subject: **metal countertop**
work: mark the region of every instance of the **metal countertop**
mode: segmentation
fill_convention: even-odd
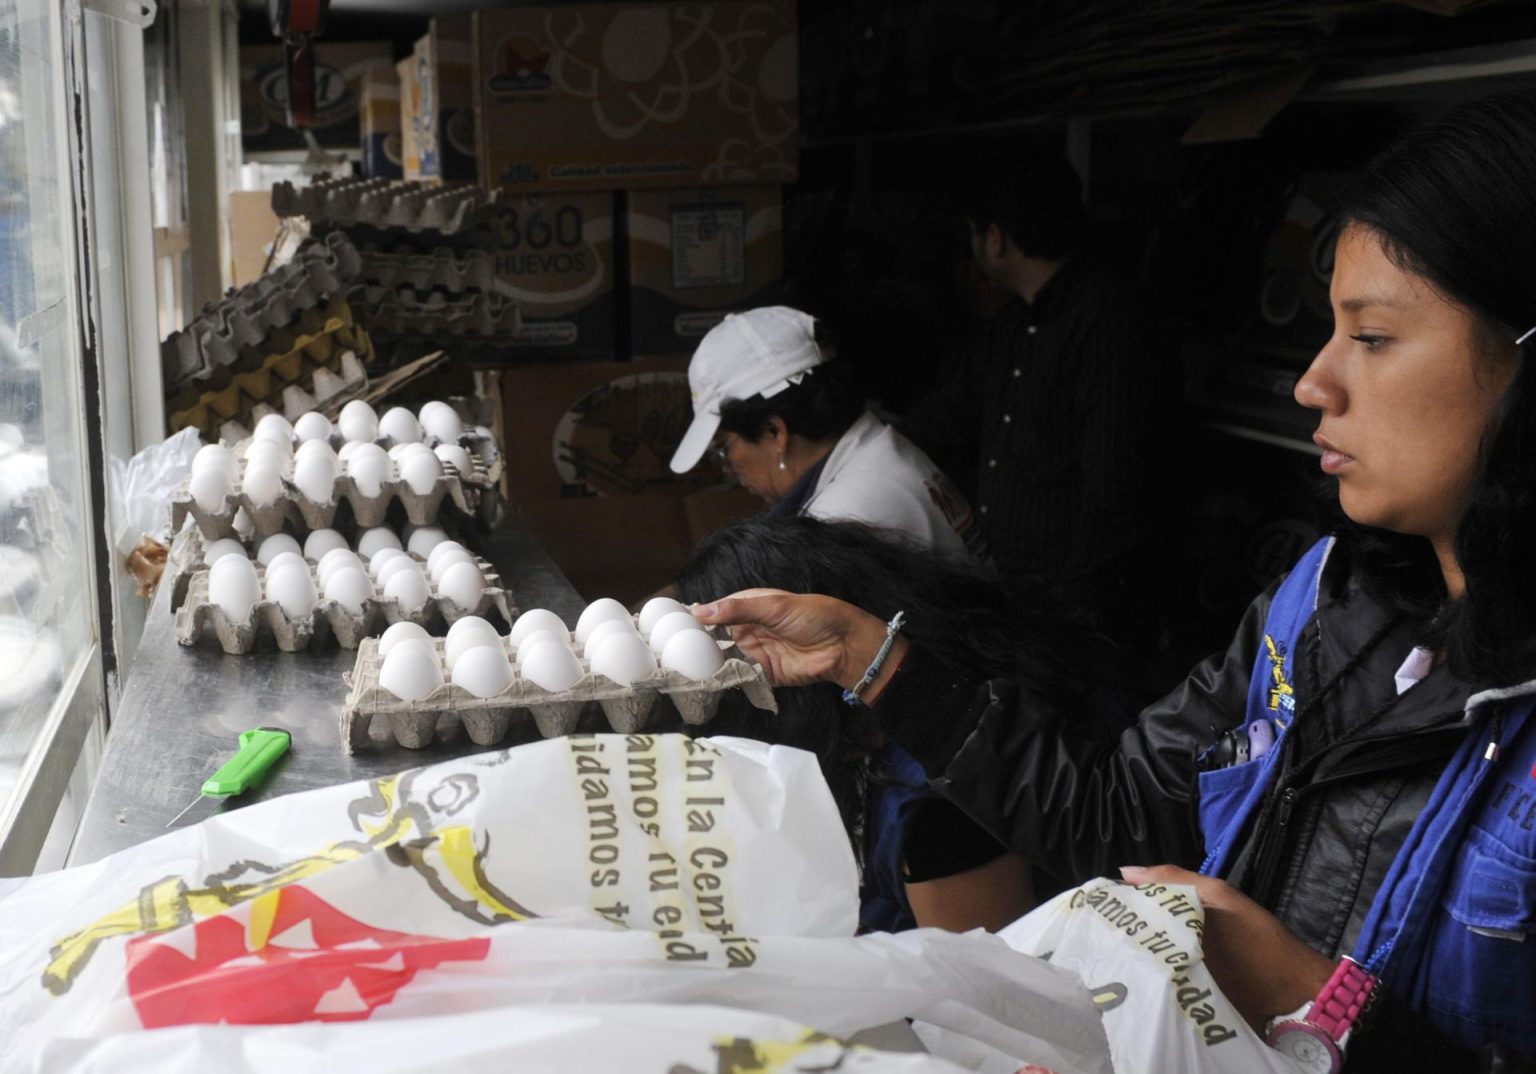
[[[538,739],[532,720],[514,724],[510,736],[495,747],[477,747],[456,724],[425,750],[406,750],[392,743],[347,756],[339,738],[339,715],[348,690],[341,677],[353,668],[356,652],[329,645],[298,653],[262,651],[242,656],[224,654],[210,635],[196,647],[182,647],[175,639],[168,578],[154,598],[131,673],[113,717],[98,777],[87,804],[67,863],[84,864],[165,833],[165,825],[195,797],[203,781],[236,750],[238,732],[262,725],[290,730],[293,747],[257,789],[224,807],[231,808],[289,793],[387,774],[460,755]],[[573,624],[585,603],[539,543],[513,518],[491,533],[478,535],[481,554],[497,567],[518,608],[545,607]]]

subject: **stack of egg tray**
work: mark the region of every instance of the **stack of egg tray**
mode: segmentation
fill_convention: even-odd
[[[245,371],[222,370],[211,379],[223,386],[206,389],[179,409],[183,399],[170,400],[172,429],[194,426],[208,439],[235,439],[244,429],[252,428],[264,411],[278,412],[291,420],[310,410],[337,407],[342,401],[363,395],[369,386],[364,364],[375,359],[374,345],[368,334],[354,322],[350,305],[338,298],[317,309],[304,312],[295,326],[276,331],[270,345],[281,349],[255,358]]]
[[[380,179],[334,179],[299,187],[285,181],[273,185],[272,208],[277,217],[305,216],[316,227],[326,224],[341,226],[364,225],[375,228],[452,233],[462,230],[489,201],[489,196],[479,186],[424,183],[415,181]]]
[[[207,306],[185,329],[171,334],[162,345],[162,363],[166,393],[184,393],[190,386],[210,380],[219,370],[233,367],[237,372],[250,367],[250,356],[290,349],[287,345],[273,346],[268,339],[274,331],[293,324],[304,311],[323,305],[327,299],[340,295],[356,280],[360,265],[359,254],[344,234],[334,233],[323,241],[307,245],[291,261],[268,272],[259,279]]]
[[[188,514],[193,518],[205,539],[241,538],[234,524],[237,513],[244,508],[257,539],[289,529],[300,534],[334,526],[342,500],[348,501],[356,527],[371,528],[384,524],[392,502],[401,502],[407,521],[416,526],[436,524],[446,500],[467,518],[487,518],[494,509],[496,479],[501,461],[493,438],[469,432],[458,439],[474,461],[475,473],[465,478],[448,466],[425,494],[415,492],[400,479],[398,464],[390,459],[390,475],[377,495],[364,495],[346,473],[336,478],[329,502],[318,503],[303,495],[287,477],[282,480],[283,493],[274,503],[257,505],[243,492],[247,440],[235,446],[240,470],[237,491],[227,496],[219,510],[207,511],[191,497],[185,480],[172,503],[172,532],[179,532]]]
[[[693,681],[670,669],[659,669],[647,678],[625,687],[592,672],[583,658],[584,675],[570,690],[553,694],[515,673],[511,685],[497,697],[479,698],[447,681],[421,702],[404,702],[379,685],[380,658],[376,638],[361,642],[353,673],[345,678],[350,688],[340,717],[341,739],[350,754],[371,742],[370,728],[375,720],[385,722],[395,743],[413,750],[431,745],[440,722],[457,720],[476,745],[493,745],[505,739],[515,718],[528,714],[544,738],[574,733],[583,710],[593,703],[600,706],[614,732],[631,734],[644,728],[661,695],[667,695],[685,724],[702,725],[714,717],[722,693],[738,687],[757,708],[776,713],[776,702],[762,670],[727,639],[716,638],[726,661],[709,680]],[[442,668],[444,638],[433,638],[433,644]]]
[[[292,620],[276,601],[258,600],[245,622],[232,620],[223,608],[208,601],[209,567],[193,569],[175,617],[176,640],[184,646],[196,646],[211,624],[224,652],[243,655],[256,649],[260,638],[271,637],[280,652],[301,651],[333,637],[342,649],[357,649],[361,642],[399,621],[411,621],[438,633],[467,614],[485,617],[494,610],[509,624],[518,614],[509,592],[502,587],[499,574],[486,561],[475,559],[487,584],[476,607],[465,609],[438,593],[434,585],[429,601],[413,612],[405,612],[397,601],[374,598],[364,600],[361,614],[355,614],[337,602],[320,597],[309,617]],[[265,567],[253,561],[262,590],[266,593]],[[309,562],[311,576],[318,592],[317,564]]]

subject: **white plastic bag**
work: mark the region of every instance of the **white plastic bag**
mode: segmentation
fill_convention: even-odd
[[[115,457],[110,459],[111,484],[109,502],[111,507],[112,537],[119,554],[127,558],[145,535],[168,545],[172,502],[178,488],[190,471],[192,459],[202,445],[197,429],[188,426],[160,443],[146,448],[125,461]]]
[[[1299,1074],[1301,1068],[1262,1042],[1219,990],[1203,962],[1201,939],[1205,915],[1192,887],[1149,883],[1140,887],[1102,878],[1060,895],[998,934],[1016,950],[1048,958],[1052,965],[1069,969],[1083,981],[1102,1015],[1116,1074],[1162,1074],[1175,1070],[1189,1074]]]
[[[339,1048],[387,1020],[409,1019],[444,1029],[419,1030],[392,1070],[433,1070],[452,1015],[530,1005],[651,1004],[721,1006],[782,1018],[839,1037],[908,1017],[922,1017],[986,1054],[1083,1074],[1108,1074],[1107,1050],[1096,1013],[1073,977],[984,933],[957,936],[932,930],[855,938],[857,884],[850,848],[814,756],[753,741],[642,735],[588,735],[557,739],[254,805],[118,853],[100,863],[27,879],[0,892],[0,1070],[47,1055],[92,1056],[88,1042],[221,1020],[243,1026],[241,1040],[263,1036],[274,1023],[322,1022]],[[117,1070],[159,1070],[147,1045],[145,1065]]]

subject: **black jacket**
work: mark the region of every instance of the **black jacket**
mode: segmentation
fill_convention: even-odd
[[[883,729],[923,764],[936,789],[1018,852],[1069,883],[1115,873],[1119,865],[1171,863],[1196,870],[1205,854],[1196,814],[1197,756],[1220,735],[1243,724],[1248,686],[1274,586],[1252,602],[1227,650],[1202,662],[1175,691],[1143,712],[1137,724],[1114,739],[1079,730],[1081,722],[1016,681],[965,681],[914,648],[873,709]],[[1333,958],[1349,952],[1389,865],[1462,735],[1461,720],[1469,689],[1441,666],[1399,697],[1393,679],[1424,624],[1395,617],[1360,589],[1342,553],[1329,561],[1316,614],[1303,635],[1296,665],[1297,696],[1316,697],[1336,677],[1320,703],[1300,711],[1274,788],[1226,878],[1272,912],[1311,947]],[[1479,1069],[1477,1061],[1386,1000],[1350,1048],[1351,1069],[1421,1069],[1429,1056],[1444,1070]]]

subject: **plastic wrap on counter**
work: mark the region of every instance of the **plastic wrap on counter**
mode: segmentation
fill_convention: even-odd
[[[419,701],[404,701],[380,683],[381,658],[378,638],[361,642],[354,670],[346,679],[350,689],[341,714],[341,738],[349,753],[369,747],[374,721],[385,723],[395,743],[412,750],[431,745],[441,718],[457,719],[470,739],[480,746],[502,742],[517,719],[530,718],[545,738],[573,733],[584,710],[591,705],[599,706],[614,732],[633,733],[644,729],[663,694],[670,700],[685,724],[703,725],[714,717],[724,692],[739,688],[756,708],[775,713],[778,707],[762,669],[727,638],[708,635],[721,651],[723,663],[708,679],[695,680],[665,666],[625,686],[591,670],[590,658],[579,657],[582,674],[569,689],[557,692],[544,689],[514,669],[510,684],[493,697],[478,697],[452,681],[446,670],[444,637],[429,641],[444,681]],[[507,638],[499,639],[511,664],[513,648]]]

